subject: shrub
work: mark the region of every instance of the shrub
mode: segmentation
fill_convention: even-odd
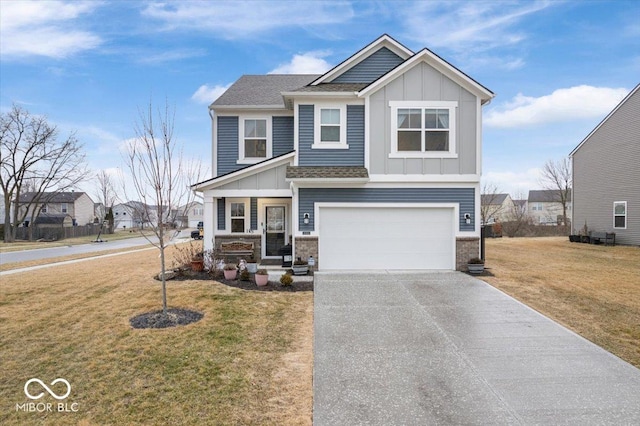
[[[257,275],[268,275],[268,271],[265,269],[258,269],[256,272]]]
[[[282,286],[291,286],[293,282],[293,279],[291,275],[287,274],[283,274],[280,279],[280,282]]]
[[[224,265],[224,270],[233,270],[237,269],[237,265],[233,263],[229,263]]]
[[[243,281],[250,281],[250,273],[245,269],[244,268],[240,274],[240,280]]]

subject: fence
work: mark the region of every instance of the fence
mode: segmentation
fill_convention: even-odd
[[[91,224],[91,225],[64,227],[39,226],[37,225],[31,228],[21,227],[17,229],[16,238],[18,240],[29,240],[29,230],[31,229],[33,233],[32,237],[34,241],[42,239],[47,240],[60,240],[68,238],[91,236],[96,236],[100,230],[100,224]],[[102,232],[106,232],[107,228],[105,227]]]

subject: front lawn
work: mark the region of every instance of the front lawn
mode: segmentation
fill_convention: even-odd
[[[212,281],[190,280],[168,282],[168,301],[170,306],[190,309],[204,313],[203,319],[190,325],[168,329],[133,330],[129,318],[141,313],[161,309],[160,283],[151,277],[159,271],[157,250],[151,250],[2,277],[0,287],[0,425],[40,424],[310,424],[312,401],[312,292],[264,292],[241,290]],[[30,378],[37,378],[48,385],[58,378],[65,378],[73,389],[64,401],[57,401],[47,393],[35,402],[25,397],[24,386]],[[27,402],[53,403],[53,411],[27,412],[15,408]],[[29,387],[33,395],[45,391],[36,382]],[[59,394],[64,392],[64,386],[59,383],[50,387]],[[65,403],[66,412],[55,411],[60,402]]]
[[[640,247],[594,245],[569,242],[567,237],[548,237],[544,238],[516,238],[486,239],[486,266],[492,275],[480,278],[634,365],[640,368]]]

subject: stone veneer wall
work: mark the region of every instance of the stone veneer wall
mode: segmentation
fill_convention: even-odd
[[[315,265],[312,270],[317,270],[319,265],[318,250],[318,237],[295,237],[295,247],[294,260],[299,257],[304,260],[307,260],[311,255],[315,260]]]
[[[248,242],[254,242],[254,258],[259,262],[261,259],[261,234],[240,234],[238,235],[219,235],[215,236],[215,245],[216,249],[219,249],[222,243],[237,241]],[[239,259],[227,259],[230,261],[237,262]]]
[[[480,247],[480,239],[476,237],[462,237],[456,239],[456,270],[461,271],[467,271],[467,266],[468,260],[475,257],[479,257]]]

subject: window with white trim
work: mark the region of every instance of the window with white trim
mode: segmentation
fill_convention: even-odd
[[[613,227],[616,229],[626,229],[627,217],[627,201],[617,201],[613,203]]]
[[[67,213],[68,211],[68,204],[66,203],[62,203],[61,206],[61,212],[63,213]]]
[[[239,146],[239,163],[245,163],[250,164],[265,160],[271,156],[271,147],[270,126],[271,128],[270,120],[266,118],[258,118],[248,117],[243,119],[242,118],[241,134]]]
[[[231,233],[241,233],[245,232],[245,202],[231,202],[230,205],[231,212],[230,216],[231,218]]]
[[[45,204],[44,203],[41,209],[41,212],[46,213],[47,211],[47,205]]]
[[[391,127],[392,131],[391,138],[392,143],[391,150],[391,157],[455,157],[455,145],[456,113],[457,101],[437,101],[432,102],[418,101],[393,101],[389,103],[391,110]]]
[[[346,137],[346,105],[321,105],[315,105],[314,111],[315,119],[314,143],[311,148],[318,149],[344,149],[348,148]]]

